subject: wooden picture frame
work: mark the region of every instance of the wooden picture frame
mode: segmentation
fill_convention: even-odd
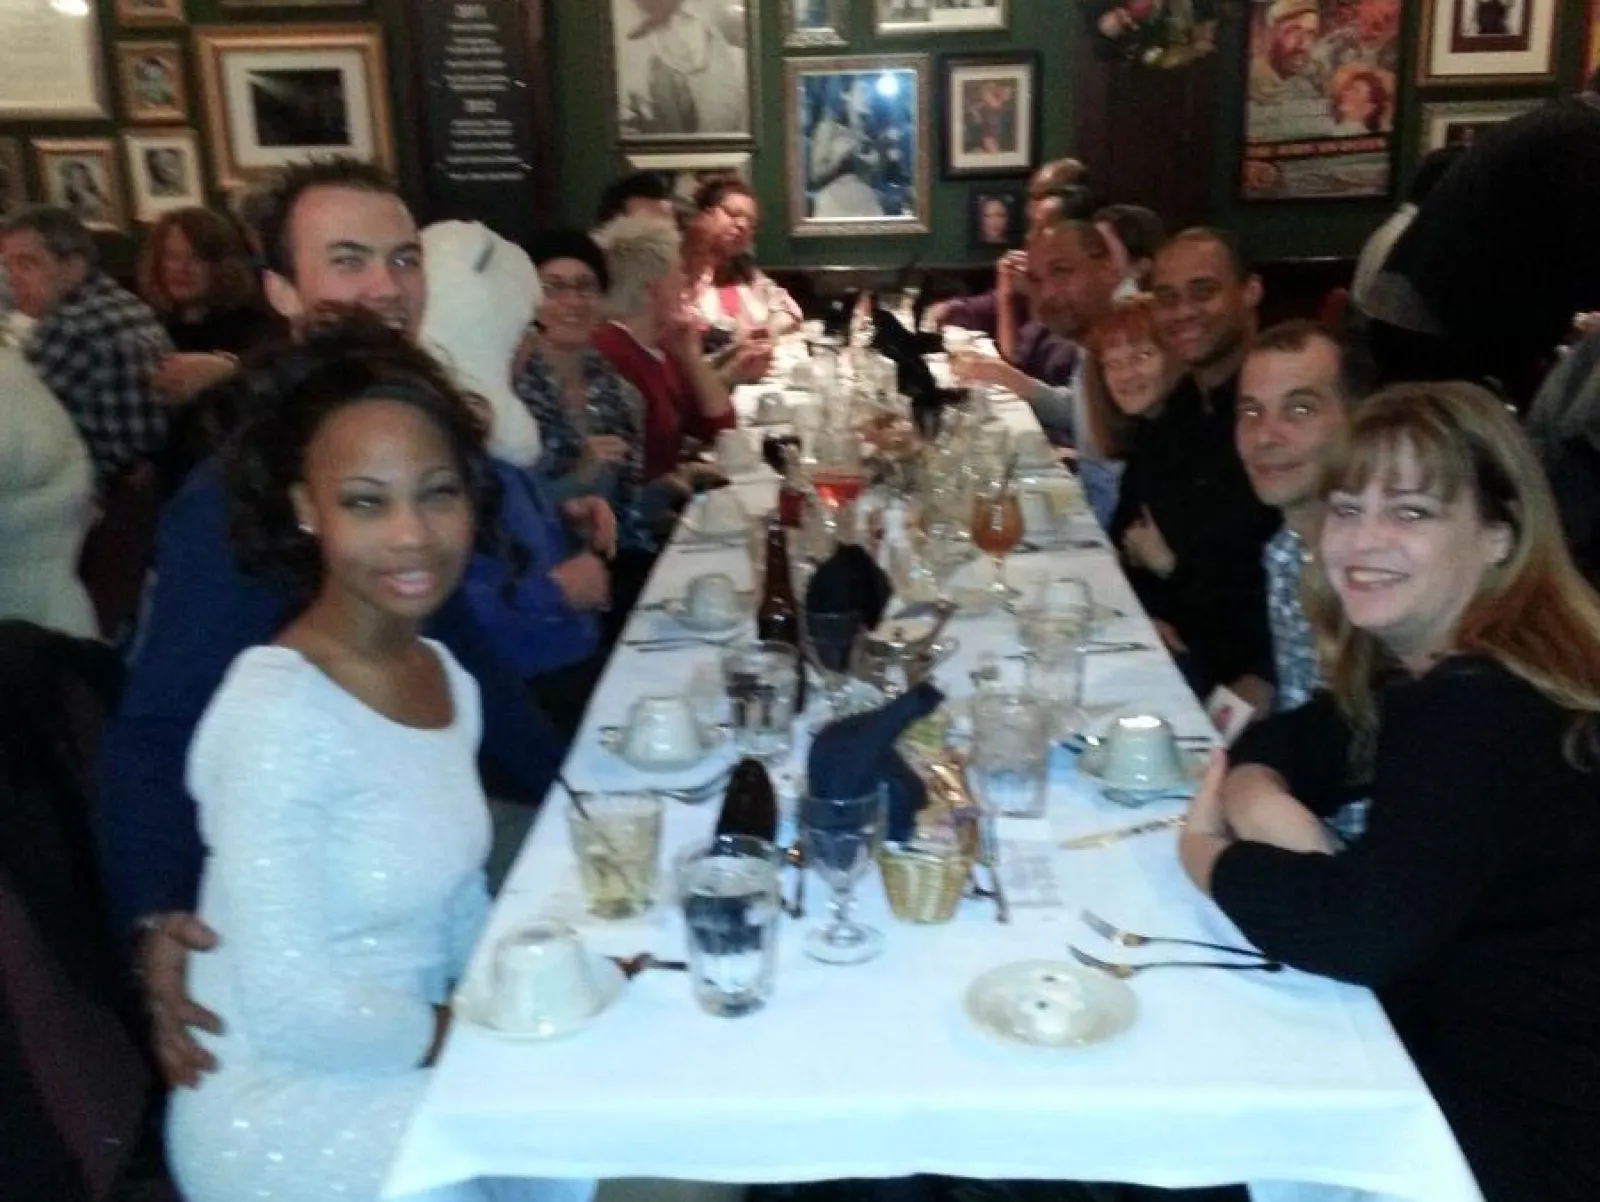
[[[800,50],[828,48],[839,49],[847,46],[850,21],[850,0],[782,0],[780,16],[784,48]]]
[[[126,27],[178,26],[187,23],[182,0],[114,0],[113,9],[117,24]]]
[[[127,214],[114,145],[110,138],[86,138],[68,139],[46,138],[33,140],[33,149],[44,202],[62,207],[74,214],[90,230],[102,232],[127,232]]]
[[[25,29],[25,37],[0,38],[0,121],[104,120],[112,117],[103,69],[98,18],[87,8],[78,16],[47,3],[12,0],[5,15],[13,29]]]
[[[166,212],[187,207],[204,207],[206,203],[205,184],[199,137],[195,130],[182,128],[127,132],[122,135],[134,220],[147,224],[155,222]]]
[[[590,0],[608,5],[612,121],[618,146],[706,143],[747,146],[755,141],[760,20],[758,0],[704,0],[700,8],[680,8],[664,25],[644,20],[634,0]]]
[[[0,218],[7,217],[31,204],[31,194],[28,185],[22,142],[18,137],[0,137]]]
[[[1421,29],[1417,54],[1417,83],[1422,86],[1443,85],[1491,85],[1553,83],[1557,75],[1556,53],[1559,6],[1556,0],[1423,0]]]
[[[1473,137],[1485,128],[1511,120],[1542,107],[1546,102],[1541,99],[1513,99],[1509,100],[1426,103],[1421,105],[1419,126],[1420,152],[1425,153],[1455,143],[1470,144]]]
[[[1039,109],[1039,56],[1031,51],[1011,54],[946,56],[941,60],[940,121],[943,177],[947,179],[1026,174],[1038,166],[1040,134]]]
[[[137,124],[156,122],[183,122],[190,119],[184,69],[183,48],[179,42],[119,42],[115,48],[124,122]]]
[[[790,59],[785,62],[785,113],[787,188],[791,235],[805,237],[928,233],[930,228],[931,62],[925,54]]]
[[[205,108],[205,123],[217,188],[228,190],[284,165],[318,155],[346,154],[393,170],[394,154],[387,71],[382,32],[377,24],[340,25],[202,26],[194,32]]]

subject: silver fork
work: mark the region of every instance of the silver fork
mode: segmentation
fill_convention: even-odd
[[[1081,913],[1081,918],[1090,929],[1109,941],[1123,947],[1133,948],[1159,944],[1193,947],[1264,960],[1269,958],[1254,949],[1185,938],[1153,936],[1134,933],[1120,928],[1092,912],[1084,909]]]
[[[1069,944],[1068,950],[1076,960],[1088,967],[1095,969],[1115,978],[1124,980],[1149,970],[1163,968],[1196,968],[1229,971],[1260,971],[1276,973],[1282,971],[1283,966],[1280,962],[1265,960],[1230,961],[1155,961],[1136,964],[1115,963],[1099,959]]]
[[[731,767],[708,780],[694,785],[677,788],[666,788],[653,790],[662,796],[675,801],[691,804],[708,799],[728,781],[732,771]]]

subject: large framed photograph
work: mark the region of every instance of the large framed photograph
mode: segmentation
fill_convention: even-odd
[[[122,26],[166,26],[181,25],[185,23],[183,0],[114,0],[114,10],[118,24]]]
[[[76,15],[42,0],[0,0],[0,121],[94,119],[111,117],[102,70],[98,20],[88,8]]]
[[[1397,91],[1395,70],[1399,48],[1399,0],[1373,0],[1358,6],[1306,2],[1254,4],[1249,32],[1248,82],[1245,109],[1245,142],[1240,181],[1240,199],[1252,201],[1326,200],[1387,197],[1391,189]]]
[[[920,35],[959,31],[1004,30],[1009,27],[1009,0],[871,0],[876,5],[874,31],[880,35]]]
[[[784,46],[791,49],[840,48],[847,45],[850,11],[850,0],[782,0],[780,15]]]
[[[613,90],[618,141],[625,145],[695,141],[735,143],[752,141],[758,20],[757,0],[602,0],[610,5],[613,58]]]
[[[1556,75],[1555,43],[1558,0],[1423,0],[1418,59],[1418,82],[1423,85],[1444,84],[1489,84],[1554,82]]]
[[[124,120],[131,123],[186,121],[189,116],[184,78],[182,48],[178,42],[126,42],[117,44],[116,51]]]
[[[717,178],[735,177],[749,184],[752,155],[747,151],[689,151],[674,153],[629,153],[623,157],[629,170],[657,172],[669,181],[675,198],[689,203],[701,186]]]
[[[973,188],[969,198],[969,243],[974,250],[997,253],[1019,245],[1022,239],[1026,199],[1022,187],[977,186]]]
[[[1003,55],[950,57],[944,59],[941,97],[943,160],[943,174],[948,178],[1026,173],[1036,166],[1038,155],[1038,57],[1033,53]]]
[[[22,145],[19,139],[12,137],[0,137],[0,218],[8,217],[28,204],[29,200]]]
[[[121,232],[127,230],[127,219],[112,141],[105,138],[37,139],[33,144],[43,197],[47,203],[59,206],[70,212],[91,230]]]
[[[1590,0],[1587,35],[1585,63],[1583,77],[1587,80],[1595,71],[1600,70],[1600,0]]]
[[[929,228],[929,58],[919,55],[793,59],[785,62],[785,102],[788,190],[791,234],[802,236],[926,233]]]
[[[198,135],[191,128],[123,134],[123,143],[127,164],[134,219],[142,223],[152,223],[168,211],[189,207],[204,207],[206,200],[200,160]]]
[[[1421,106],[1421,149],[1423,153],[1451,145],[1468,146],[1486,130],[1540,108],[1546,101],[1534,99],[1447,103],[1426,103]]]
[[[195,30],[208,136],[218,188],[230,189],[283,165],[318,155],[345,154],[392,169],[394,159],[385,56],[380,28],[373,24],[331,25],[211,26]]]

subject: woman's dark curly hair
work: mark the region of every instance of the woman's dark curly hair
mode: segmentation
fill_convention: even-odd
[[[347,405],[374,399],[390,400],[419,409],[445,436],[461,470],[476,522],[479,548],[494,553],[501,551],[498,517],[500,491],[485,449],[487,420],[436,361],[413,342],[367,312],[350,309],[328,314],[278,357],[237,375],[233,399],[242,420],[220,453],[227,499],[229,537],[244,572],[287,585],[306,598],[321,584],[322,559],[318,540],[299,529],[291,498],[291,487],[303,479],[305,456],[319,427]]]

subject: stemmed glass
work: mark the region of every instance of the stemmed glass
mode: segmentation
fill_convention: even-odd
[[[871,959],[882,950],[882,932],[851,920],[853,886],[877,853],[886,819],[886,802],[882,785],[857,797],[836,799],[807,796],[802,799],[799,813],[806,867],[814,868],[833,892],[830,901],[831,918],[827,925],[808,932],[803,944],[807,954],[821,962],[850,965]]]
[[[856,611],[820,611],[807,608],[803,615],[803,646],[808,660],[822,676],[830,717],[840,717],[843,710],[843,685],[851,670],[862,624],[861,615]]]
[[[856,500],[865,486],[865,473],[861,461],[859,437],[851,424],[845,423],[844,428],[825,428],[818,431],[813,442],[813,461],[809,473],[812,490],[824,505],[825,524],[835,539],[842,527],[841,512]]]
[[[1009,472],[989,487],[979,489],[973,499],[971,522],[971,533],[974,544],[993,559],[994,577],[988,591],[994,600],[1003,604],[1017,594],[1005,579],[1005,557],[1021,540],[1023,524],[1014,480]]]

